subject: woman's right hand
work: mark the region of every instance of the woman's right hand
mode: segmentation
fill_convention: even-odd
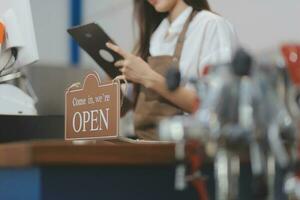
[[[122,49],[118,46],[111,43],[107,43],[107,47],[119,54],[125,59],[115,62],[115,66],[120,68],[120,71],[123,73],[122,78],[124,78],[129,81],[140,84],[144,85],[145,87],[149,87],[153,78],[156,73],[156,72],[152,70],[148,63],[143,60],[142,58],[130,53],[129,53]]]

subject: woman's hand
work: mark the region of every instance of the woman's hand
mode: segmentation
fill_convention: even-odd
[[[174,92],[170,92],[167,87],[165,81],[166,83],[165,77],[156,72],[152,70],[148,63],[146,63],[143,59],[132,54],[128,53],[119,47],[111,43],[107,43],[107,47],[124,57],[124,60],[117,61],[115,64],[116,67],[120,67],[120,71],[123,73],[122,77],[133,82],[141,84],[145,87],[153,90],[186,112],[191,112],[191,113],[195,111],[195,106],[194,106],[197,96],[195,92],[185,88],[181,87]]]
[[[137,83],[141,84],[148,88],[151,84],[155,78],[156,72],[152,70],[148,63],[146,62],[141,58],[132,54],[127,52],[119,47],[111,43],[106,43],[107,47],[120,55],[124,58],[124,60],[116,61],[115,66],[120,68],[119,70],[123,73],[122,78],[124,78],[127,80]]]

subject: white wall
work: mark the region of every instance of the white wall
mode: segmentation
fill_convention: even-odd
[[[69,36],[65,30],[69,27],[69,0],[31,0],[33,16],[36,29],[37,40],[40,54],[40,63],[48,63],[58,65],[68,65],[70,57]],[[97,21],[118,44],[128,50],[132,48],[133,41],[132,26],[132,11],[131,0],[83,0],[84,3],[83,8],[83,23]],[[82,60],[83,66],[97,66],[86,54],[82,52]]]
[[[85,0],[84,15],[84,23],[95,21],[100,24],[112,39],[119,45],[123,48],[129,51],[133,48],[133,42],[134,44],[133,36],[133,32],[132,30],[133,26],[132,11],[133,13],[132,6],[132,0],[89,0]],[[87,54],[83,53],[83,63],[90,66],[95,65],[94,63]]]
[[[228,19],[234,24],[242,44],[254,51],[259,51],[266,49],[273,48],[284,42],[296,41],[296,42],[300,43],[300,0],[210,0],[213,9]]]
[[[210,0],[211,6],[215,11],[227,18],[234,24],[239,35],[241,43],[250,49],[256,52],[268,48],[275,47],[285,41],[298,41],[300,44],[300,0]],[[69,64],[69,39],[66,30],[69,25],[69,0],[31,0],[34,19],[39,47],[41,62],[51,63],[65,65]],[[132,23],[132,8],[131,4],[132,0],[84,0],[84,23],[95,21],[99,22],[118,44],[128,50],[132,48],[133,44]],[[88,56],[83,56],[83,66],[96,66]]]
[[[68,27],[68,19],[69,15],[68,10],[68,0],[31,0],[31,3],[34,21],[36,32],[37,41],[39,50],[40,58],[40,62],[48,63],[52,64],[67,64],[69,59],[68,39],[68,35],[66,33],[66,27]]]

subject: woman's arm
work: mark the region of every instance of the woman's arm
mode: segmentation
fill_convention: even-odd
[[[128,53],[119,47],[111,43],[107,43],[107,47],[124,57],[124,60],[118,61],[115,64],[116,67],[119,67],[122,74],[122,78],[129,80],[142,85],[149,89],[153,90],[169,101],[177,106],[186,112],[191,113],[195,111],[196,104],[197,100],[197,96],[195,92],[184,87],[180,87],[174,92],[169,91],[167,87],[165,78],[161,75],[154,71],[149,65],[149,64],[139,57],[132,54]]]
[[[151,74],[149,74],[149,79],[145,79],[143,85],[148,89],[154,90],[156,92],[166,99],[180,108],[184,111],[190,113],[194,113],[197,108],[198,104],[198,98],[196,94],[193,90],[184,87],[180,87],[176,90],[172,92],[168,90],[166,83],[166,78],[159,74],[154,71],[153,70]]]

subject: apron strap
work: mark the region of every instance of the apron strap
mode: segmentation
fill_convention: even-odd
[[[193,11],[190,15],[188,19],[187,19],[179,36],[177,42],[175,50],[174,56],[177,60],[179,63],[181,56],[181,55],[183,48],[186,34],[188,30],[190,24],[194,17],[198,12],[199,11],[194,10]]]

